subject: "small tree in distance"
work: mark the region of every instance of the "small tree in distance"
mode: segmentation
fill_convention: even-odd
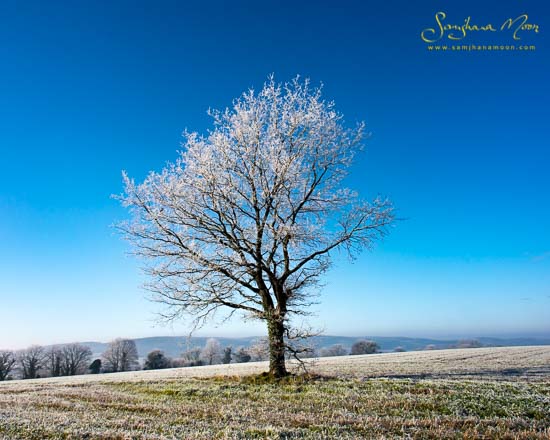
[[[45,358],[44,349],[42,346],[34,345],[26,349],[22,350],[17,354],[17,358],[22,375],[23,379],[32,379],[40,377],[40,371],[43,367]]]
[[[91,357],[92,353],[89,347],[76,343],[64,345],[61,349],[62,354],[61,359],[61,374],[65,376],[71,376],[85,373]]]
[[[321,357],[342,356],[344,356],[348,354],[348,350],[346,350],[342,344],[335,344],[330,347],[321,349],[320,354]]]
[[[109,343],[107,350],[102,355],[104,369],[109,372],[121,372],[133,370],[138,366],[138,354],[136,345],[134,341],[129,339],[124,339],[118,338]]]
[[[235,363],[246,363],[250,361],[251,357],[247,350],[243,347],[238,348],[233,355],[233,359]]]
[[[206,365],[212,365],[217,364],[221,362],[222,352],[222,348],[218,340],[214,338],[211,338],[207,340],[205,347],[202,349],[200,357]]]
[[[52,377],[56,377],[61,376],[62,372],[61,370],[62,366],[63,353],[61,347],[57,345],[54,345],[47,348],[45,353],[44,360],[45,367],[48,373]]]
[[[91,374],[99,374],[101,371],[102,363],[101,359],[96,359],[90,364],[89,368],[88,368]]]
[[[263,361],[269,359],[269,342],[267,338],[262,337],[256,340],[253,344],[248,347],[248,352],[250,355],[252,361]]]
[[[147,286],[169,308],[167,313],[175,319],[186,313],[195,316],[195,325],[201,325],[221,307],[230,313],[237,311],[266,323],[268,334],[270,374],[276,377],[286,376],[285,353],[294,350],[288,335],[304,336],[291,332],[291,317],[306,314],[316,295],[320,277],[329,269],[332,252],[342,249],[351,255],[370,247],[385,234],[394,217],[392,205],[387,199],[377,198],[370,203],[360,200],[354,192],[342,186],[342,182],[364,138],[364,123],[348,129],[332,103],[323,100],[320,89],[312,89],[307,81],[294,80],[283,85],[276,84],[272,77],[257,94],[251,89],[235,101],[232,109],[220,112],[213,111],[214,127],[205,138],[193,133],[187,133],[184,149],[175,164],[170,164],[161,173],[151,173],[141,185],[124,175],[125,193],[118,198],[133,214],[132,220],[118,224],[119,229],[134,246],[135,253],[150,260],[145,270],[151,278]]]
[[[0,381],[4,381],[4,380],[8,379],[10,373],[13,369],[16,363],[16,359],[15,355],[12,351],[2,350],[0,353]]]
[[[232,355],[232,347],[230,346],[228,346],[224,348],[223,353],[222,362],[223,364],[227,364],[231,363]]]
[[[182,353],[181,358],[181,362],[178,362],[178,366],[190,367],[193,366],[199,366],[203,365],[203,361],[201,358],[201,348],[192,348]]]
[[[171,366],[171,359],[166,356],[161,350],[153,350],[148,354],[143,367],[144,370],[152,370],[170,368]]]
[[[373,354],[379,351],[380,347],[376,342],[368,340],[361,340],[356,342],[352,346],[351,351],[351,355]]]

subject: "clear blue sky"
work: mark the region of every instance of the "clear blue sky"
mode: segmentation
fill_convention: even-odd
[[[202,132],[210,126],[207,108],[223,108],[249,86],[260,87],[270,72],[283,81],[299,74],[325,84],[325,96],[332,98],[350,123],[364,119],[373,135],[367,150],[352,171],[351,184],[367,197],[380,193],[392,198],[405,221],[399,223],[389,238],[351,265],[344,259],[329,274],[314,323],[331,334],[361,335],[448,336],[550,334],[550,274],[549,11],[543,1],[473,2],[439,1],[235,2],[105,1],[53,2],[8,0],[0,3],[0,347],[21,347],[27,344],[185,333],[185,324],[159,328],[154,321],[158,305],[146,301],[138,262],[125,255],[128,246],[108,226],[127,215],[109,195],[121,191],[121,169],[138,179],[175,158],[184,128]],[[419,36],[422,29],[435,26],[434,13],[445,10],[451,22],[461,24],[468,15],[478,24],[497,23],[525,12],[540,26],[539,34],[524,34],[524,41],[538,46],[535,52],[430,53]],[[251,335],[261,332],[261,326],[237,321],[221,327],[207,327],[200,334]],[[490,35],[497,42],[511,43],[509,32]],[[468,43],[485,39],[485,35],[467,36]]]

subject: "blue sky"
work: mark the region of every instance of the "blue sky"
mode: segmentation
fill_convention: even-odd
[[[372,134],[367,150],[353,168],[349,183],[365,195],[387,194],[407,220],[400,222],[386,240],[352,264],[338,257],[311,322],[331,334],[429,336],[521,335],[550,333],[550,158],[548,137],[549,103],[549,11],[542,2],[385,2],[220,2],[118,1],[110,2],[2,2],[0,6],[0,240],[0,347],[20,347],[28,344],[186,333],[185,322],[166,327],[155,324],[157,305],[146,300],[138,261],[124,255],[128,248],[109,226],[127,214],[109,196],[122,190],[121,169],[137,179],[175,159],[184,128],[204,132],[210,125],[207,108],[223,108],[248,87],[260,87],[270,72],[283,81],[299,74],[324,83],[325,92],[350,123],[365,119]],[[532,52],[430,53],[419,32],[435,25],[434,13],[444,10],[450,22],[461,24],[469,14],[474,22],[498,24],[524,13],[541,28],[538,34],[524,32],[521,40],[538,47]],[[204,335],[252,335],[263,331],[259,324],[235,322],[201,330]],[[509,32],[469,34],[464,41],[469,43],[491,39],[499,44],[513,44]]]

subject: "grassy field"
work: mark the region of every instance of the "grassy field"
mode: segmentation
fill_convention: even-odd
[[[257,383],[248,375],[265,370],[265,363],[245,364],[78,377],[5,382],[0,384],[0,439],[90,438],[119,439],[216,438],[345,438],[475,438],[550,439],[550,347],[516,347],[403,353],[318,359],[309,368],[319,376],[310,379],[294,378],[279,384]]]

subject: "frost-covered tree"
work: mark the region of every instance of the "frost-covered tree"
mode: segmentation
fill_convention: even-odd
[[[133,340],[117,338],[110,343],[106,350],[102,355],[103,360],[102,364],[105,370],[109,372],[117,372],[130,371],[136,369],[138,365],[138,354],[135,342]]]
[[[8,378],[10,373],[13,369],[16,363],[15,354],[11,351],[6,350],[2,350],[0,353],[0,381],[4,381]]]
[[[191,348],[181,354],[181,357],[179,361],[176,361],[177,366],[189,367],[194,366],[199,366],[204,364],[201,358],[201,349],[197,347],[194,348]]]
[[[344,356],[348,354],[348,352],[342,344],[333,344],[335,345],[321,349],[320,354],[321,357]]]
[[[268,359],[270,350],[269,342],[267,338],[258,338],[254,343],[249,346],[247,350],[251,357],[251,361],[263,361]]]
[[[343,180],[364,138],[364,123],[348,129],[333,103],[324,100],[319,89],[298,78],[284,85],[276,84],[272,77],[257,94],[251,89],[235,101],[232,109],[212,112],[214,128],[205,136],[187,132],[180,157],[160,172],[153,172],[139,185],[125,175],[125,191],[120,200],[133,214],[131,220],[118,225],[125,237],[131,241],[137,254],[146,258],[146,271],[150,276],[147,286],[159,300],[167,304],[169,317],[178,318],[184,313],[192,314],[199,325],[221,308],[265,321],[267,325],[270,353],[270,373],[275,376],[286,376],[285,351],[291,348],[288,340],[291,318],[307,313],[317,291],[320,277],[329,267],[331,254],[339,248],[351,253],[371,247],[387,230],[394,217],[391,203],[382,197],[370,202],[360,200],[356,193],[343,187]]]
[[[200,357],[206,365],[211,365],[220,363],[222,358],[222,348],[220,343],[216,338],[211,338],[207,340],[205,346],[201,352]]]

